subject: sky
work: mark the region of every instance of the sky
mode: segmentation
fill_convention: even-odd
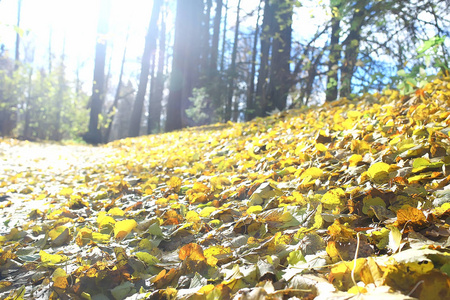
[[[34,65],[48,69],[48,54],[50,31],[51,33],[51,45],[53,56],[61,56],[64,41],[66,58],[65,62],[68,72],[72,72],[73,79],[75,70],[81,65],[80,76],[85,82],[85,90],[89,89],[92,81],[95,50],[95,42],[97,22],[100,0],[22,0],[21,21],[21,27],[26,33],[22,40],[21,59],[23,59],[25,51],[29,57],[34,53]],[[140,59],[144,45],[146,31],[151,13],[153,1],[143,0],[111,0],[112,4],[110,22],[110,30],[108,54],[107,60],[112,57],[111,63],[112,73],[118,76],[128,26],[130,26],[130,35],[128,45],[126,71],[131,77],[138,78],[140,70]],[[17,21],[17,9],[19,0],[0,0],[0,44],[4,44],[10,52],[10,56],[14,57],[15,32],[13,28]],[[294,31],[300,28],[303,36],[312,35],[316,29],[316,23],[321,23],[326,16],[321,12],[315,11],[306,6],[296,11],[293,25]],[[258,6],[260,0],[244,0],[241,4],[244,11],[241,15],[249,12]],[[231,28],[235,21],[235,9],[230,9],[228,16],[228,24]],[[253,27],[257,16],[243,22],[242,27]],[[231,7],[236,6],[237,0],[228,0]],[[175,3],[175,0],[169,0],[169,3]],[[174,28],[168,23],[168,29]],[[35,49],[34,52],[24,49]],[[174,18],[170,14],[168,18]]]
[[[22,0],[21,21],[20,27],[26,32],[23,38],[21,58],[24,59],[24,48],[35,48],[34,61],[35,65],[47,67],[48,63],[48,52],[50,32],[52,37],[51,47],[53,55],[60,57],[65,40],[66,62],[69,72],[75,70],[78,65],[83,65],[81,77],[86,79],[93,76],[93,61],[95,54],[95,42],[99,4],[100,0]],[[117,0],[112,0],[112,5],[110,21],[110,30],[109,45],[113,55],[116,69],[121,60],[128,24],[132,33],[129,40],[128,57],[132,64],[139,63],[138,58],[142,52],[146,31],[151,13],[152,1],[132,0],[123,1]],[[12,25],[16,25],[18,0],[0,0],[0,43],[4,43],[10,51],[10,56],[14,55],[15,32]]]

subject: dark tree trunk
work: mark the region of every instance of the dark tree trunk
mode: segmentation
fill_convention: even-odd
[[[264,116],[265,109],[267,100],[267,84],[269,72],[269,57],[274,18],[274,13],[272,8],[270,4],[271,0],[265,0],[264,12],[264,16],[262,25],[262,29],[260,45],[260,64],[257,83],[256,91],[255,112],[256,116]]]
[[[203,78],[202,80],[206,79],[209,75],[210,69],[210,56],[211,51],[210,42],[210,22],[211,14],[212,0],[206,0],[206,9],[205,13],[203,17],[204,21],[203,22],[203,26],[201,38],[202,38],[201,44],[202,44],[201,64],[200,68],[201,70],[201,74]]]
[[[124,67],[126,58],[127,47],[129,35],[129,28],[128,26],[123,55],[121,63],[121,68],[120,70],[118,83],[113,103],[109,110],[108,111],[108,116],[110,116],[104,139],[104,142],[107,143],[110,139],[111,131],[115,116],[113,113],[114,111],[118,106],[119,101],[122,87],[122,80],[124,71]]]
[[[225,5],[225,13],[223,29],[222,38],[221,60],[220,65],[220,71],[223,72],[225,67],[224,62],[225,58],[226,46],[226,39],[227,27],[228,9],[228,0],[227,1]]]
[[[303,90],[300,99],[305,99],[304,101],[304,105],[308,105],[309,100],[313,90],[313,85],[318,73],[318,67],[323,55],[323,51],[322,50],[319,54],[315,55],[315,58],[312,63],[309,70],[308,71],[308,76],[305,88]]]
[[[148,79],[150,68],[150,60],[156,49],[157,29],[157,22],[163,0],[154,0],[150,22],[147,33],[145,43],[144,52],[142,57],[141,66],[141,71],[139,84],[138,89],[132,111],[129,132],[129,137],[135,137],[139,135],[143,105],[145,98],[146,90],[148,83]]]
[[[240,13],[240,8],[241,0],[238,1],[237,10],[235,28],[235,34],[233,46],[232,57],[231,63],[228,76],[228,91],[227,102],[225,112],[225,121],[231,120],[232,114],[233,96],[235,87],[236,69],[237,46],[238,42],[239,35]],[[239,101],[236,98],[235,101]],[[233,120],[236,121],[238,120]]]
[[[211,49],[210,62],[210,71],[216,73],[217,69],[218,57],[218,48],[219,44],[220,26],[221,20],[222,6],[222,0],[217,0],[214,19],[213,32]]]
[[[259,30],[259,26],[260,14],[261,6],[264,0],[260,0],[259,6],[258,6],[256,26],[254,35],[253,40],[252,57],[251,62],[251,68],[249,76],[248,88],[247,95],[246,111],[245,118],[247,122],[255,117],[255,105],[254,101],[255,93],[255,84],[256,64],[257,46],[258,42]]]
[[[167,114],[165,128],[166,132],[176,130],[188,125],[188,121],[185,115],[185,110],[189,104],[189,99],[192,95],[193,88],[197,86],[199,79],[199,69],[201,50],[201,42],[200,38],[202,29],[201,23],[204,5],[202,0],[193,0],[189,1],[183,0],[178,0],[175,25],[175,33],[172,69],[170,84],[170,89],[167,107]]]
[[[153,86],[151,90],[151,95],[149,100],[148,123],[147,133],[150,134],[154,132],[161,132],[161,125],[160,127],[161,119],[162,105],[164,85],[164,68],[166,41],[166,27],[164,17],[162,13],[161,24],[159,42],[158,61],[158,65],[156,75]]]
[[[99,116],[102,111],[104,96],[105,63],[107,43],[105,37],[108,32],[109,12],[111,1],[109,0],[102,0],[100,6],[100,11],[97,32],[97,37],[94,72],[94,79],[92,91],[91,102],[90,116],[88,132],[83,137],[86,142],[92,144],[97,144],[102,142],[102,136],[99,128]]]
[[[341,54],[341,51],[339,43],[340,21],[340,17],[333,15],[331,22],[331,34],[329,47],[328,68],[327,76],[326,97],[326,101],[328,102],[336,100],[338,95],[338,78],[339,62]],[[340,6],[335,7],[339,10]]]
[[[355,6],[354,12],[350,24],[350,30],[348,35],[342,44],[343,44],[344,48],[344,60],[342,64],[341,71],[341,84],[340,97],[350,97],[352,92],[352,88],[351,83],[355,69],[361,40],[361,30],[364,25],[365,21],[365,8],[366,1],[358,1]]]
[[[270,67],[268,94],[268,100],[267,104],[264,108],[264,113],[267,113],[275,109],[282,110],[286,108],[287,97],[291,86],[291,75],[290,71],[292,26],[293,6],[292,1],[282,1],[280,2],[274,2],[273,7],[275,14],[274,27],[274,31],[272,43],[272,57]]]
[[[147,134],[151,134],[153,129],[156,128],[157,124],[157,120],[156,116],[151,115],[155,113],[155,108],[157,109],[155,106],[154,99],[156,80],[156,66],[157,62],[156,60],[156,56],[153,56],[152,59],[150,74],[151,78],[150,82],[149,95],[148,109],[147,124]]]

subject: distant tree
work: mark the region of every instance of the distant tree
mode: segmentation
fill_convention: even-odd
[[[172,65],[170,79],[169,96],[166,110],[167,112],[165,128],[166,131],[171,131],[179,129],[188,125],[188,121],[186,117],[185,112],[189,104],[189,99],[192,95],[193,89],[198,85],[200,76],[199,68],[201,55],[201,43],[202,17],[204,8],[204,4],[202,0],[193,0],[189,1],[183,0],[177,0],[177,7],[175,25],[175,34]]]
[[[217,72],[218,58],[219,39],[220,33],[220,28],[222,12],[223,1],[221,0],[216,0],[216,6],[213,27],[213,32],[211,48],[210,61],[210,70],[215,73]]]
[[[108,123],[106,128],[106,132],[104,136],[104,141],[105,143],[109,141],[110,141],[110,137],[111,133],[112,125],[114,121],[115,113],[118,107],[119,102],[121,95],[123,82],[124,68],[125,63],[129,36],[129,27],[128,27],[126,36],[125,41],[121,64],[121,70],[120,68],[119,78],[115,94],[113,103],[109,109],[107,114],[109,118]]]
[[[261,36],[260,41],[260,61],[258,75],[255,98],[255,108],[256,116],[263,116],[265,112],[265,108],[267,105],[267,85],[269,73],[269,59],[271,43],[271,38],[273,35],[273,31],[275,18],[273,9],[271,6],[271,0],[265,0],[264,10],[263,15],[263,19]]]
[[[99,116],[101,113],[105,94],[104,90],[105,70],[105,64],[107,43],[106,36],[108,32],[109,18],[109,13],[111,0],[102,0],[100,4],[99,17],[97,31],[97,37],[95,57],[94,75],[92,93],[90,107],[90,117],[88,131],[82,138],[88,143],[97,144],[102,142],[102,135],[99,126]]]
[[[146,90],[148,83],[148,79],[150,71],[150,64],[151,56],[155,54],[156,47],[157,31],[157,23],[159,16],[163,0],[154,0],[150,21],[145,41],[144,54],[143,52],[141,63],[141,70],[139,84],[135,102],[134,103],[131,118],[129,132],[129,137],[134,137],[139,135],[144,101],[145,100]]]
[[[260,0],[257,12],[257,17],[255,31],[253,37],[252,59],[251,60],[251,68],[249,76],[247,93],[246,110],[245,119],[250,120],[254,118],[255,114],[255,86],[256,64],[258,39],[260,26],[259,27],[260,13],[261,7],[264,0]]]
[[[238,46],[239,38],[240,10],[241,0],[238,1],[236,16],[235,29],[233,46],[231,62],[228,75],[228,90],[226,107],[225,112],[225,121],[231,120],[232,114],[233,96],[235,88],[236,68],[237,46]],[[236,119],[232,121],[237,121]]]
[[[328,65],[326,93],[326,101],[333,101],[337,99],[338,93],[338,77],[339,63],[341,52],[341,46],[339,43],[339,35],[341,30],[340,26],[341,12],[341,0],[330,1],[331,15],[332,13],[331,22],[331,30],[330,41],[328,47],[329,51],[328,58]]]
[[[210,35],[211,28],[210,24],[211,22],[211,18],[212,0],[205,0],[206,4],[205,10],[203,15],[203,19],[201,33],[201,42],[202,46],[201,57],[200,75],[203,83],[208,78],[210,71],[210,65],[211,43],[211,33]]]
[[[274,12],[272,45],[272,57],[270,63],[269,81],[268,90],[268,99],[267,104],[264,108],[265,113],[269,112],[275,109],[281,110],[285,110],[289,90],[292,85],[291,72],[290,73],[291,50],[292,28],[293,6],[293,0],[283,0],[281,1],[273,1],[272,5],[272,9]]]
[[[166,40],[166,27],[164,14],[161,14],[160,30],[159,40],[158,55],[156,75],[152,73],[152,82],[149,99],[148,117],[147,124],[147,134],[150,134],[154,132],[161,132],[161,120],[162,106],[165,76],[164,71],[165,64]],[[154,60],[153,69],[155,69],[156,57]]]
[[[228,5],[229,1],[227,0],[225,4],[225,13],[223,25],[222,42],[221,54],[220,65],[220,71],[223,72],[224,72],[225,68],[225,56],[227,40],[226,35],[227,37],[227,28],[228,12],[229,8]]]
[[[368,15],[365,7],[368,5],[368,0],[363,0],[361,1],[357,1],[352,10],[352,15],[349,23],[350,27],[346,38],[342,43],[344,50],[344,59],[341,68],[341,78],[340,97],[349,97],[352,91],[351,84],[357,61],[362,37],[361,34],[363,26],[366,24]]]

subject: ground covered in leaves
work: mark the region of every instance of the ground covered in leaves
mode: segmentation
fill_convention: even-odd
[[[382,94],[366,95],[354,102],[343,100],[317,108],[285,112],[244,124],[221,124],[169,133],[118,141],[101,148],[36,144],[4,139],[0,141],[0,281],[0,299],[330,299],[450,299],[450,293],[450,77],[442,77],[408,96],[400,96],[397,91],[386,91]]]

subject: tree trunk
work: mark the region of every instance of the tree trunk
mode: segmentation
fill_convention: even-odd
[[[97,144],[102,142],[102,137],[100,129],[98,128],[99,124],[99,116],[101,113],[103,104],[104,96],[105,63],[106,55],[107,42],[105,37],[108,32],[109,12],[111,1],[109,0],[101,0],[99,18],[97,30],[97,37],[94,72],[94,79],[92,91],[90,116],[88,132],[83,137],[86,142],[92,144]]]
[[[201,43],[202,45],[201,64],[200,68],[202,77],[202,82],[209,77],[210,67],[210,59],[209,54],[211,53],[210,40],[210,22],[211,14],[212,0],[206,0],[206,9],[205,13],[203,17],[204,21],[203,22],[202,39]]]
[[[249,78],[248,88],[247,95],[246,111],[245,118],[247,122],[255,117],[255,105],[254,101],[255,93],[255,84],[256,64],[257,46],[258,42],[259,30],[259,26],[260,14],[261,6],[264,0],[260,0],[259,6],[258,6],[256,26],[253,41],[251,68]]]
[[[309,70],[308,71],[308,76],[305,89],[304,88],[304,93],[301,98],[302,100],[304,97],[304,105],[308,105],[313,89],[313,87],[314,81],[318,73],[318,67],[324,53],[323,51],[320,51],[320,53],[316,55],[314,60],[311,65]]]
[[[143,105],[145,97],[148,80],[149,73],[150,69],[150,63],[151,55],[155,53],[156,48],[157,28],[157,22],[163,0],[155,0],[153,5],[151,18],[147,33],[144,50],[141,63],[141,71],[139,84],[138,89],[131,116],[131,121],[129,131],[129,136],[134,137],[139,135]]]
[[[287,97],[291,86],[290,60],[292,28],[293,4],[291,1],[282,1],[273,3],[273,9],[275,14],[273,40],[272,41],[272,57],[270,65],[269,83],[268,90],[268,99],[267,104],[264,108],[264,112],[267,113],[275,109],[282,110],[286,108]]]
[[[158,62],[158,66],[154,83],[149,101],[148,122],[148,129],[147,133],[150,134],[154,132],[161,132],[161,125],[160,127],[161,119],[162,105],[164,86],[165,49],[166,47],[166,26],[163,13],[161,16],[161,24],[159,41]]]
[[[213,32],[211,49],[210,62],[210,71],[216,73],[217,69],[218,57],[218,48],[219,44],[220,26],[221,20],[222,6],[222,0],[217,0],[214,19]]]
[[[225,67],[224,64],[224,60],[226,49],[226,39],[227,27],[228,9],[228,3],[229,1],[227,0],[227,1],[225,5],[225,13],[223,30],[222,37],[222,43],[221,56],[220,71],[223,72]]]
[[[340,5],[332,8],[333,16],[331,20],[331,34],[329,48],[329,56],[327,77],[326,96],[326,101],[328,102],[336,100],[338,95],[338,76],[339,62],[341,54],[341,47],[339,44],[340,20],[340,16],[333,14],[333,9],[340,10]]]
[[[125,43],[122,60],[118,83],[114,99],[113,104],[108,111],[108,116],[111,116],[110,117],[104,138],[104,142],[106,143],[111,140],[110,139],[111,132],[112,126],[114,119],[115,116],[114,111],[118,106],[119,101],[121,92],[122,85],[122,81],[124,70],[124,66],[126,58],[127,47],[129,35],[129,27],[128,27],[126,36]]]
[[[167,114],[165,127],[166,131],[171,131],[176,130],[188,125],[188,121],[185,115],[185,110],[189,104],[189,99],[192,95],[193,88],[197,86],[199,79],[199,72],[198,67],[200,62],[201,48],[201,23],[204,6],[202,0],[193,0],[189,1],[183,0],[177,0],[177,8],[175,26],[175,35],[173,53],[172,70],[170,84],[170,89],[167,107]]]
[[[235,87],[236,67],[237,47],[239,35],[240,13],[240,8],[241,0],[238,1],[237,10],[235,28],[235,34],[233,46],[232,57],[231,63],[228,76],[228,94],[226,107],[225,112],[225,121],[231,120],[232,114],[233,96]],[[237,101],[237,99],[234,100]],[[236,121],[238,120],[233,120]]]
[[[256,116],[265,116],[265,110],[267,99],[267,83],[269,71],[269,56],[271,43],[271,39],[274,19],[274,13],[270,4],[271,0],[265,0],[264,12],[264,16],[262,25],[262,29],[260,45],[260,65],[259,70],[256,90],[255,113]]]
[[[344,60],[342,64],[341,71],[341,85],[340,96],[350,98],[352,90],[351,83],[355,69],[358,53],[359,55],[359,48],[361,40],[361,30],[365,22],[365,12],[364,8],[367,1],[361,1],[356,3],[353,15],[350,24],[350,30],[348,35],[342,44],[343,44],[344,48]]]

